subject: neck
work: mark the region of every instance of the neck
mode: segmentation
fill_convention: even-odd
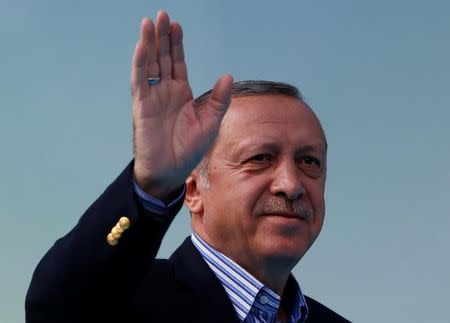
[[[243,266],[246,270],[274,292],[281,297],[283,294],[287,281],[292,270],[297,262],[296,260],[282,258],[277,256],[276,259],[267,259],[261,263],[254,262],[250,265],[246,266],[246,265]]]
[[[284,255],[280,255],[263,257],[247,253],[241,249],[234,249],[227,245],[225,246],[220,244],[215,240],[210,238],[202,228],[203,227],[197,228],[193,224],[193,228],[197,235],[210,246],[222,253],[237,263],[258,280],[274,292],[281,297],[283,293],[286,283],[292,270],[300,259],[296,257],[289,257]]]

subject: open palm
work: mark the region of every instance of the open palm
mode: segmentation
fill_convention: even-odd
[[[158,198],[166,197],[183,184],[185,180],[209,148],[217,134],[222,119],[230,102],[232,79],[231,75],[224,75],[216,82],[210,99],[200,107],[196,107],[188,80],[183,48],[183,38],[181,26],[176,22],[171,23],[167,13],[160,11],[157,16],[156,27],[150,19],[144,19],[141,26],[141,34],[134,53],[131,78],[133,102],[134,149],[135,153],[134,176],[137,183],[147,192]],[[159,78],[158,84],[149,85],[148,78]]]

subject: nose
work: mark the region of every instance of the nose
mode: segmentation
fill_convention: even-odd
[[[293,159],[288,161],[283,161],[278,165],[274,174],[274,178],[271,184],[271,193],[274,195],[283,196],[290,200],[294,200],[299,199],[305,194],[305,190],[301,178],[301,172]]]

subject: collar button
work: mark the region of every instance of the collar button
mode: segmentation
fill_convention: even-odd
[[[268,299],[267,296],[264,295],[260,297],[260,303],[264,305],[268,303]]]

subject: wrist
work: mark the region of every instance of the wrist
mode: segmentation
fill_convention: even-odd
[[[182,189],[182,184],[172,184],[165,180],[160,177],[156,176],[150,171],[138,166],[135,162],[133,169],[133,178],[135,182],[139,187],[143,191],[147,194],[155,198],[165,202],[173,200],[177,195],[178,197],[181,187]]]

